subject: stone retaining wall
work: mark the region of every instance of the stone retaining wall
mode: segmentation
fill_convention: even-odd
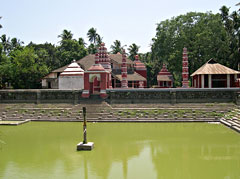
[[[30,90],[27,89],[23,90],[0,90],[0,103],[72,103],[77,104],[81,100],[81,96],[82,92],[81,90]]]
[[[108,97],[106,101],[113,104],[120,103],[168,103],[172,104],[179,103],[204,103],[223,102],[221,103],[230,102],[234,102],[239,105],[240,103],[240,88],[234,88],[226,89],[222,88],[214,89],[190,89],[173,88],[171,89],[115,89],[107,90]],[[101,101],[100,97],[95,95],[90,97],[90,99],[83,99],[81,96],[83,90],[60,90],[56,89],[46,90],[47,89],[31,90],[26,89],[24,90],[0,90],[0,103],[71,103],[75,104],[79,103],[94,102]]]
[[[212,89],[193,89],[191,88],[187,89],[175,88],[170,89],[117,89],[107,90],[109,103],[137,103],[169,103],[173,104],[178,103],[204,103],[223,102],[221,103],[230,102],[234,102],[238,104],[240,103],[240,88],[232,88],[228,89],[224,88]]]

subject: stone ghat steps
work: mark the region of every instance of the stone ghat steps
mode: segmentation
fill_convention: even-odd
[[[26,119],[47,119],[51,120],[55,119],[59,120],[64,119],[75,119],[79,120],[83,118],[82,113],[82,108],[83,106],[87,107],[87,118],[89,119],[93,118],[110,119],[114,119],[123,118],[128,119],[147,118],[145,119],[154,118],[166,119],[189,118],[211,118],[218,119],[220,114],[222,115],[232,110],[234,105],[230,104],[217,104],[213,106],[212,104],[194,104],[170,105],[153,105],[159,108],[151,108],[154,106],[150,104],[139,105],[139,108],[113,108],[107,102],[103,102],[100,104],[79,104],[75,105],[69,104],[0,104],[0,119],[6,120],[9,119],[19,120]],[[136,105],[131,105],[130,103],[129,107],[136,107]],[[140,108],[140,106],[144,107],[146,108]],[[114,105],[116,107],[120,105]]]
[[[207,118],[209,117],[216,118],[219,116],[215,115],[200,115],[202,114],[196,115],[189,114],[177,115],[168,115],[164,114],[154,115],[120,115],[105,113],[95,113],[85,116],[88,118],[115,118],[119,117],[128,118],[153,118],[157,117],[162,118],[177,118],[181,117],[186,118],[190,117],[191,118]],[[21,119],[25,118],[29,119],[36,118],[83,118],[83,115],[31,115],[18,115],[14,114],[12,115],[8,115],[2,116],[2,119],[12,118]]]
[[[217,119],[221,118],[220,116],[213,114],[207,114],[209,115],[203,114],[194,114],[190,113],[178,114],[164,114],[166,113],[160,114],[138,114],[134,115],[126,114],[118,114],[114,113],[110,112],[112,113],[95,113],[89,114],[88,112],[87,119],[95,118],[100,119],[122,119],[120,118],[129,119],[149,119],[151,118],[156,119],[154,118],[161,119],[179,119],[183,118],[184,119],[188,118],[195,119],[206,119],[210,118]],[[81,114],[76,113],[70,114],[61,114],[53,115],[49,113],[50,114],[37,114],[39,115],[34,114],[30,114],[18,115],[19,114],[6,115],[2,116],[2,119],[5,120],[12,119],[12,120],[39,119],[49,119],[47,120],[57,119],[61,120],[62,119],[77,119],[75,120],[83,119],[83,115]]]
[[[220,122],[220,120],[219,119],[209,118],[201,118],[197,119],[189,118],[180,118],[176,119],[168,118],[167,119],[163,118],[147,118],[149,119],[143,118],[137,118],[139,119],[133,118],[111,118],[107,119],[95,118],[90,118],[89,117],[88,122],[155,122],[153,121],[160,122]],[[39,119],[33,118],[35,119],[24,119],[24,121],[44,121],[63,122],[83,122],[83,119],[67,118],[60,118],[62,119],[52,118],[53,119],[43,118]],[[6,121],[23,121],[23,118],[22,120],[18,120],[14,118],[10,118]]]
[[[205,108],[203,107],[210,108],[221,108],[219,107],[227,108],[225,107],[230,108],[235,107],[235,104],[231,103],[180,103],[182,104],[177,104],[173,105],[169,104],[112,104],[111,106],[114,108],[183,108],[181,107],[188,108]]]
[[[238,122],[231,120],[227,120],[223,118],[220,120],[220,122],[228,127],[229,127],[234,130],[240,133],[240,124]]]
[[[174,111],[170,113],[171,112],[166,110],[164,111],[155,113],[149,112],[141,112],[143,111],[137,112],[135,110],[135,113],[131,111],[132,112],[122,111],[114,112],[108,111],[100,112],[87,112],[87,118],[92,118],[99,117],[106,118],[119,117],[117,116],[129,118],[136,117],[146,117],[144,118],[153,117],[160,117],[165,118],[170,117],[172,118],[184,116],[182,117],[198,117],[196,118],[205,117],[209,117],[220,116],[218,115],[222,113],[212,112],[201,111],[193,112],[191,111],[178,113],[180,112],[178,111]],[[55,117],[60,118],[66,117],[70,118],[71,117],[78,118],[82,118],[82,115],[83,116],[81,112],[65,112],[67,113],[61,112],[48,111],[42,112],[42,111],[31,113],[26,112],[22,113],[16,113],[16,111],[11,111],[13,112],[8,111],[10,112],[3,112],[2,114],[2,118],[7,118],[11,117],[23,119],[21,118],[41,118],[46,117],[51,118]]]

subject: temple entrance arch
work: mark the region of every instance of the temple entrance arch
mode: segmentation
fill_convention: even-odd
[[[90,90],[90,94],[99,94],[100,92],[100,84],[101,78],[100,74],[90,74],[89,76]]]

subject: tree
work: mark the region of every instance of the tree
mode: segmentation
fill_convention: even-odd
[[[57,47],[58,51],[58,57],[60,61],[61,66],[62,66],[66,65],[70,63],[74,60],[77,60],[82,58],[87,55],[87,51],[84,47],[84,46],[79,44],[77,40],[73,39],[74,40],[65,40],[61,41],[61,46]]]
[[[226,7],[226,6],[222,6],[220,10],[221,14],[221,18],[227,33],[227,35],[230,40],[229,46],[230,52],[228,56],[228,63],[232,68],[237,69],[240,57],[239,49],[240,45],[240,9],[237,13],[237,11],[233,11],[229,16],[229,9],[231,9]]]
[[[102,42],[103,44],[103,37],[102,37],[98,34],[97,33],[96,40],[96,44],[98,48],[101,44]]]
[[[25,47],[24,49],[20,50],[17,49],[10,54],[11,61],[11,65],[9,65],[11,69],[8,75],[12,78],[7,82],[11,82],[12,86],[16,89],[17,88],[40,88],[41,86],[41,81],[40,79],[46,75],[49,71],[49,70],[45,63],[43,59],[38,58],[38,57],[35,53],[33,48],[31,47]]]
[[[189,70],[190,74],[191,74],[207,61],[211,58],[215,58],[221,63],[228,66],[229,64],[228,58],[230,51],[229,47],[230,41],[219,14],[190,12],[185,15],[181,15],[165,21],[160,22],[157,26],[156,32],[156,36],[152,39],[151,52],[151,58],[149,62],[151,68],[150,70],[151,72],[149,78],[154,79],[153,84],[156,84],[156,75],[159,71],[163,63],[168,63],[168,70],[173,73],[175,81],[175,86],[181,86],[182,58],[182,51],[183,47],[188,47],[189,65]]]
[[[128,49],[129,53],[129,57],[133,62],[135,59],[135,54],[136,56],[139,50],[140,46],[138,46],[134,43],[131,45],[130,45]]]
[[[22,47],[22,45],[25,43],[19,40],[21,39],[13,38],[12,37],[10,44],[10,46],[11,50],[15,50],[14,49]]]
[[[58,35],[59,38],[61,38],[61,42],[65,40],[71,40],[73,37],[73,33],[72,35],[71,31],[69,31],[65,29],[64,29],[62,33],[63,34]]]
[[[90,43],[94,43],[92,44],[96,45],[96,41],[98,34],[97,33],[97,29],[96,29],[92,27],[92,29],[91,27],[87,33],[88,38]]]
[[[34,50],[38,57],[39,58],[43,60],[44,60],[50,71],[51,71],[60,67],[61,67],[61,64],[59,58],[57,56],[57,51],[58,53],[56,46],[50,43],[39,44],[29,43],[28,46],[34,48]]]
[[[97,49],[95,45],[94,44],[90,44],[87,49],[87,50],[89,54],[93,54],[97,53]]]
[[[121,42],[118,40],[116,40],[112,43],[114,44],[109,47],[113,50],[111,51],[113,54],[117,54],[118,52],[121,53],[123,48],[121,45]]]
[[[84,39],[80,37],[78,40],[79,45],[84,46],[86,48],[87,43],[85,43]]]
[[[61,66],[67,65],[68,64],[75,60],[81,59],[82,57],[86,56],[87,52],[86,48],[84,47],[84,43],[83,39],[80,39],[80,41],[72,38],[73,36],[73,34],[69,31],[64,30],[62,34],[58,36],[62,38],[60,42],[60,46],[57,47],[57,58],[59,59],[60,65]]]
[[[0,23],[0,28],[1,30],[2,26]],[[0,20],[2,18],[0,15]]]
[[[3,34],[0,38],[3,48],[3,50],[6,54],[7,53],[10,51],[11,47],[10,38],[9,37],[7,38],[6,34]]]

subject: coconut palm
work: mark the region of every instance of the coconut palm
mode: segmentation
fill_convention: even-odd
[[[4,52],[8,52],[9,51],[11,47],[10,39],[8,36],[8,39],[4,33],[0,38],[0,39],[2,42],[2,44]]]
[[[2,25],[0,23],[0,28],[2,28]],[[0,15],[0,20],[2,18]]]
[[[14,38],[12,38],[10,43],[11,47],[11,49],[17,48],[22,46],[24,43],[23,41],[20,41],[20,39]]]
[[[113,50],[111,51],[113,54],[117,54],[118,52],[121,53],[123,48],[121,45],[121,42],[119,40],[115,40],[113,43],[113,46],[112,44],[110,48]]]
[[[102,37],[98,34],[97,33],[96,40],[97,46],[100,46],[101,43],[103,43],[103,37]]]
[[[82,45],[86,48],[87,43],[85,43],[84,39],[80,37],[78,40],[79,45]]]
[[[87,33],[88,38],[91,43],[96,44],[97,36],[98,36],[97,31],[97,29],[96,29],[92,27],[92,29],[91,27]]]
[[[63,34],[58,35],[58,37],[59,37],[63,40],[61,41],[66,40],[71,40],[73,36],[74,35],[70,32],[72,31],[69,31],[65,29],[64,29],[62,33]]]
[[[129,46],[128,50],[130,55],[129,58],[134,61],[135,59],[135,54],[136,56],[139,50],[140,46],[137,46],[134,42],[133,44]]]

